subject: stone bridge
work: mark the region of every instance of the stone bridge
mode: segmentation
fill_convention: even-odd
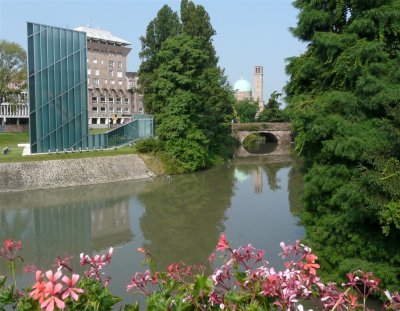
[[[290,144],[292,141],[292,127],[290,122],[264,122],[262,123],[236,123],[232,124],[232,130],[233,136],[237,138],[241,145],[236,152],[236,156],[241,157],[256,156],[260,156],[257,154],[252,154],[247,151],[243,146],[243,141],[251,134],[258,134],[265,137],[266,142],[276,142],[277,144],[276,148],[271,152],[267,154],[271,156],[285,155],[290,153]]]

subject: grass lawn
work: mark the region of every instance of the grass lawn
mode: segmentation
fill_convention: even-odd
[[[115,128],[89,128],[89,134],[93,134],[91,135],[97,134],[101,134],[112,130]]]
[[[95,157],[108,156],[123,155],[137,153],[135,149],[128,146],[121,147],[116,150],[107,150],[99,151],[101,150],[86,152],[85,150],[81,153],[78,152],[65,154],[61,152],[58,155],[53,153],[50,155],[46,154],[27,156],[22,156],[23,148],[17,146],[18,144],[23,143],[29,143],[29,132],[22,132],[20,133],[0,133],[0,152],[8,145],[9,151],[7,155],[0,154],[0,163],[9,162],[24,162],[35,161],[50,160],[65,159],[82,158]]]

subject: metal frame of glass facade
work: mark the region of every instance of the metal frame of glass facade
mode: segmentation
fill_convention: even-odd
[[[49,26],[28,22],[27,26],[28,40],[28,60],[30,119],[30,141],[32,154],[58,150],[83,148],[87,147],[88,141],[87,68],[87,42],[86,33],[72,30]]]

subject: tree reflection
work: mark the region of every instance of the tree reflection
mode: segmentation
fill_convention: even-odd
[[[299,215],[299,213],[302,209],[303,205],[301,198],[304,186],[303,175],[301,171],[302,161],[297,157],[293,157],[292,167],[289,173],[288,190],[288,194],[291,214]]]
[[[231,206],[231,200],[234,190],[234,184],[233,167],[225,166],[194,174],[174,176],[169,183],[166,178],[160,178],[149,184],[145,191],[138,194],[138,198],[146,208],[144,215],[140,220],[140,225],[146,241],[144,245],[156,258],[158,268],[163,268],[175,261],[183,261],[189,264],[198,264],[200,260],[205,260],[214,249],[218,237],[224,230],[223,224],[225,211]]]

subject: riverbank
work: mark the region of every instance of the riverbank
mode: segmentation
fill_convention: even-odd
[[[105,183],[130,180],[150,178],[156,175],[148,166],[138,154],[131,154],[129,155],[99,157],[45,161],[6,163],[0,163],[0,192],[23,191],[27,190],[44,189],[65,187]]]

